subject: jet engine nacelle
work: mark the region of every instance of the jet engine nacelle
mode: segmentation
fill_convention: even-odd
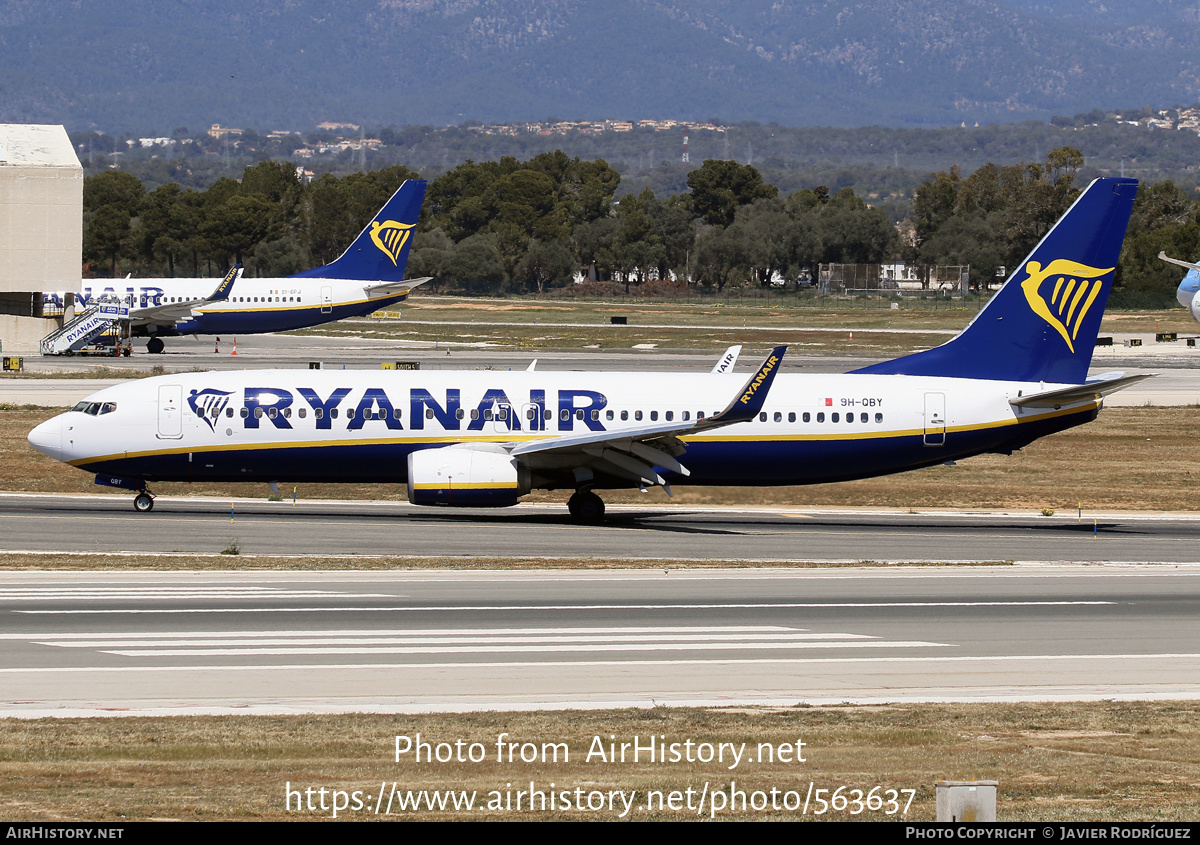
[[[530,473],[499,446],[481,444],[477,445],[457,445],[411,452],[408,458],[408,498],[411,503],[420,505],[485,506],[497,507],[515,505],[520,496],[531,491]]]
[[[1192,298],[1189,305],[1190,312],[1194,320],[1200,323],[1200,292],[1197,292]]]

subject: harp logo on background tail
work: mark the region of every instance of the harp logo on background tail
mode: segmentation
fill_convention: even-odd
[[[406,224],[391,220],[381,222],[375,221],[371,222],[370,237],[374,244],[396,265],[410,236],[414,224]]]
[[[1064,259],[1056,259],[1043,269],[1039,261],[1029,261],[1025,267],[1028,277],[1021,283],[1021,287],[1032,310],[1060,334],[1073,354],[1075,338],[1085,317],[1103,286],[1104,278],[1115,268],[1097,268]],[[1039,290],[1044,282],[1056,276],[1049,299]]]

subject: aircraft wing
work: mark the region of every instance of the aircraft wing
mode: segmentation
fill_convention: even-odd
[[[1164,251],[1160,251],[1158,258],[1163,261],[1172,264],[1188,269],[1200,271],[1200,265],[1193,263],[1180,260],[1169,257]]]
[[[1065,404],[1092,399],[1100,399],[1143,380],[1153,377],[1158,374],[1152,373],[1127,376],[1120,372],[1103,373],[1081,385],[1066,387],[1018,397],[1009,401],[1013,406],[1041,408],[1047,407],[1058,408]]]
[[[398,294],[406,294],[416,287],[432,280],[433,276],[414,279],[408,279],[397,282],[385,282],[363,286],[369,297],[373,297]]]
[[[244,270],[243,265],[236,265],[227,274],[208,297],[161,305],[130,309],[130,317],[133,325],[157,325],[172,326],[179,321],[190,319],[195,309],[212,303],[227,300],[236,281],[240,279]]]
[[[667,487],[666,480],[655,470],[659,467],[686,477],[690,472],[676,459],[687,450],[680,437],[755,419],[764,404],[787,347],[779,345],[766,359],[720,413],[714,416],[685,422],[666,422],[630,429],[574,434],[517,444],[509,450],[509,454],[532,467],[563,468],[569,466],[577,472],[582,468],[633,480],[640,483]]]

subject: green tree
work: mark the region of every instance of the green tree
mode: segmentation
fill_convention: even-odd
[[[704,160],[702,166],[688,173],[687,183],[690,190],[694,215],[710,225],[729,226],[733,221],[737,208],[763,198],[770,199],[778,195],[778,188],[765,183],[759,171],[752,166],[739,164],[735,161]]]
[[[528,282],[535,286],[538,294],[543,294],[547,285],[565,285],[571,282],[576,266],[572,251],[566,243],[559,241],[549,243],[533,240],[517,265],[514,274],[514,280]]]
[[[85,178],[83,192],[83,259],[86,264],[107,264],[113,277],[117,277],[117,262],[119,258],[128,258],[136,255],[135,224],[146,191],[138,177],[115,170]]]

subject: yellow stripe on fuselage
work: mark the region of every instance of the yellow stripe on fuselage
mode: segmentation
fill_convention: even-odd
[[[307,449],[337,447],[410,444],[421,445],[472,443],[513,443],[556,439],[560,434],[499,434],[469,437],[449,433],[431,437],[412,436],[306,441],[275,441],[264,443],[235,443],[197,447],[182,447],[134,452],[123,452],[69,461],[70,465],[82,468],[89,464],[108,461],[179,454],[202,454],[279,449]],[[692,441],[708,443],[773,441],[777,442],[867,440],[923,436],[927,430],[923,428],[865,432],[723,435],[716,433],[679,437],[684,442]],[[1038,414],[968,425],[944,427],[947,433],[977,431],[1031,423],[1101,408],[1102,400],[1096,400],[1085,405]],[[614,439],[621,439],[621,432],[616,430],[611,432]]]

